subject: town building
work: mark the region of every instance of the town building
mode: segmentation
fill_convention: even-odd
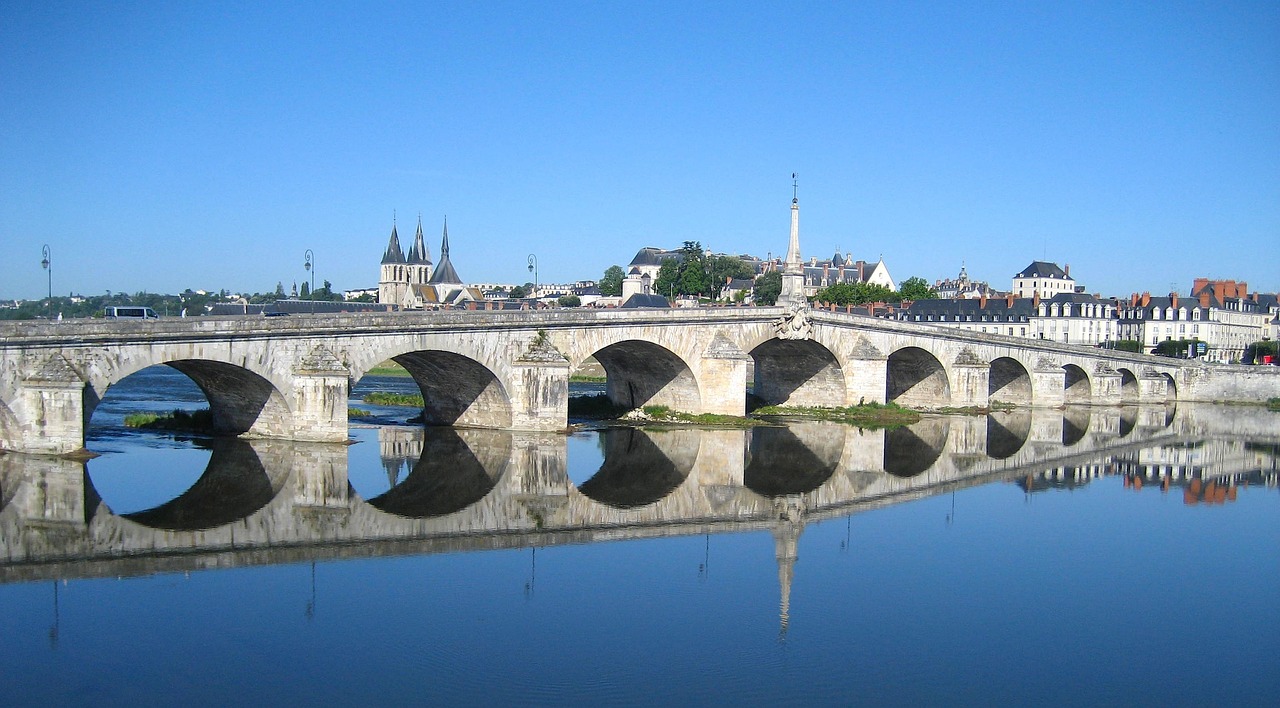
[[[1083,292],[1083,287],[1078,285],[1071,277],[1069,264],[1064,268],[1059,267],[1055,262],[1035,261],[1014,276],[1012,283],[1012,293],[1015,298],[1029,298],[1037,295],[1043,299],[1051,298],[1060,293],[1068,293]]]
[[[1161,341],[1196,340],[1207,343],[1206,360],[1221,363],[1241,362],[1246,347],[1256,342],[1275,338],[1277,314],[1274,295],[1248,294],[1246,283],[1197,279],[1192,288],[1193,297],[1182,298],[1174,292],[1167,296],[1133,295],[1119,313],[1119,338],[1141,342],[1144,352],[1153,353]]]
[[[1010,293],[998,290],[989,285],[986,281],[977,281],[971,280],[963,263],[957,278],[936,280],[933,287],[940,299],[977,299],[983,297],[990,299],[1006,297]]]
[[[898,319],[915,322],[956,328],[972,332],[1048,340],[1074,344],[1105,346],[1117,339],[1116,305],[1114,301],[1079,293],[1060,293],[1052,298],[1016,298],[1011,294],[1003,298],[953,299],[932,299],[916,301],[892,315]]]

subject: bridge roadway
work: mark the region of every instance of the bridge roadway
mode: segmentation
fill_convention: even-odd
[[[90,416],[111,385],[145,367],[164,363],[190,376],[206,395],[219,433],[331,443],[347,440],[347,398],[352,384],[383,360],[394,359],[412,373],[426,400],[423,419],[430,424],[532,431],[566,429],[569,374],[592,356],[605,368],[609,398],[624,406],[662,405],[689,413],[745,414],[748,372],[754,377],[754,393],[768,404],[833,406],[892,401],[914,407],[985,406],[992,401],[1053,407],[1069,403],[1109,405],[1168,401],[1259,400],[1280,395],[1280,369],[1213,365],[808,309],[729,307],[664,310],[551,310],[515,313],[475,311],[290,316],[286,318],[175,318],[146,322],[89,320],[5,323],[0,328],[0,449],[59,455],[81,449]]]
[[[385,493],[363,500],[348,483],[346,445],[227,439],[216,446],[203,476],[180,497],[149,510],[118,516],[100,499],[91,481],[93,464],[61,456],[0,454],[0,582],[139,574],[309,560],[509,548],[764,529],[774,532],[779,554],[794,558],[794,544],[804,524],[991,481],[1058,476],[1080,483],[1111,472],[1115,458],[1134,459],[1166,446],[1203,442],[1200,464],[1228,471],[1257,465],[1257,448],[1247,449],[1242,439],[1280,443],[1280,414],[1240,407],[1182,405],[1109,408],[1069,407],[1067,411],[1033,408],[987,416],[932,416],[909,428],[885,432],[815,422],[779,428],[647,431],[632,428],[611,431],[601,469],[579,486],[568,480],[566,436],[547,433],[445,428],[423,431],[426,441],[411,473]]]

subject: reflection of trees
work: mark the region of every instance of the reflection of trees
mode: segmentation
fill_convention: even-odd
[[[806,493],[815,490],[830,478],[838,465],[842,447],[823,445],[816,446],[819,451],[808,445],[796,433],[804,428],[758,427],[752,429],[744,477],[746,487],[766,497],[777,497]]]
[[[273,484],[258,455],[248,442],[237,439],[220,438],[210,441],[211,456],[205,472],[186,492],[169,502],[148,510],[121,515],[125,518],[151,528],[181,531],[190,531],[214,528],[243,519],[269,503],[275,495]]]
[[[438,428],[425,428],[422,455],[405,480],[382,495],[369,500],[369,504],[385,512],[411,518],[428,518],[455,513],[477,502],[490,492],[504,472],[511,448],[511,433],[493,430]]]
[[[693,460],[680,459],[682,464],[677,464],[647,432],[633,428],[612,428],[600,432],[600,443],[604,458],[602,466],[591,478],[579,486],[579,492],[595,501],[608,506],[621,509],[639,507],[659,501],[678,487],[685,480]],[[670,436],[662,435],[664,441]]]

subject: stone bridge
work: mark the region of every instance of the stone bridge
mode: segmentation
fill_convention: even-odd
[[[351,386],[381,361],[393,358],[410,372],[423,393],[425,423],[526,431],[559,431],[567,427],[568,380],[571,372],[593,358],[605,369],[609,399],[628,408],[657,404],[688,413],[745,414],[749,378],[756,396],[768,404],[835,407],[875,401],[925,408],[985,406],[992,402],[1054,407],[1072,403],[1104,405],[1174,401],[1259,400],[1280,395],[1280,369],[1205,364],[808,309],[733,307],[665,310],[554,310],[512,313],[476,311],[295,316],[287,318],[177,318],[146,322],[84,321],[4,323],[0,328],[0,449],[61,455],[82,448],[90,415],[112,385],[143,368],[164,363],[191,377],[207,396],[218,433],[332,443],[346,440],[348,396]]]
[[[1218,440],[1252,465],[1240,436],[1280,443],[1280,414],[1239,407],[1127,406],[1116,408],[1025,409],[982,416],[931,416],[907,429],[870,431],[822,422],[750,429],[644,431],[630,428],[607,431],[602,465],[588,480],[576,485],[569,479],[566,436],[548,433],[442,428],[417,431],[424,441],[409,475],[384,492],[363,499],[349,484],[347,445],[228,439],[216,441],[206,470],[186,492],[152,509],[117,515],[92,485],[93,463],[63,457],[19,454],[0,455],[0,582],[145,573],[321,559],[490,549],[764,529],[792,544],[804,524],[995,480],[1054,478],[1082,482],[1114,471],[1114,461],[1165,446],[1184,447],[1188,441]]]

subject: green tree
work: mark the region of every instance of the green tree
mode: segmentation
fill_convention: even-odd
[[[301,299],[310,299],[310,290],[308,281],[303,281],[300,292],[299,297]]]
[[[1137,353],[1141,353],[1143,350],[1142,342],[1135,340],[1124,339],[1112,342],[1106,348],[1112,349],[1118,351]]]
[[[286,294],[282,282],[278,282],[276,288],[275,293],[276,297],[280,299],[284,299]]]
[[[755,279],[753,300],[755,304],[765,306],[775,305],[782,289],[782,273],[775,270],[764,273]]]
[[[1194,357],[1194,349],[1198,340],[1194,339],[1180,339],[1178,340],[1167,340],[1159,342],[1156,346],[1153,352],[1158,355],[1180,358],[1187,358],[1189,350]]]
[[[929,299],[936,299],[938,296],[937,291],[931,287],[923,278],[917,276],[913,276],[901,282],[898,289],[898,297],[902,300],[907,300],[911,301]]]
[[[833,303],[839,305],[859,305],[874,302],[884,302],[895,301],[896,294],[884,286],[867,283],[837,283],[818,291],[814,298],[816,302]]]
[[[680,275],[679,265],[674,257],[662,260],[657,277],[651,286],[653,293],[666,297],[672,297],[676,294],[676,290]]]
[[[577,307],[581,306],[581,300],[579,296],[570,294],[559,297],[557,303],[558,301],[559,306],[567,308]]]
[[[738,257],[718,255],[708,258],[706,262],[710,289],[710,296],[718,300],[729,279],[742,279],[754,277],[754,270],[752,266]]]
[[[522,299],[528,297],[529,293],[524,286],[517,285],[512,287],[509,293],[509,297],[513,299]]]
[[[1248,344],[1243,351],[1241,361],[1246,364],[1261,363],[1264,357],[1269,355],[1273,357],[1280,355],[1280,343],[1270,340],[1265,340]]]
[[[602,296],[620,296],[622,293],[622,284],[624,277],[624,271],[619,265],[613,265],[607,268],[598,284]]]

